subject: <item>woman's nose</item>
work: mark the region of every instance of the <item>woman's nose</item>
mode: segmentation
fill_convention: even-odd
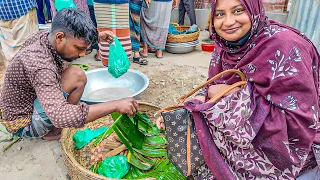
[[[225,22],[224,20],[224,25],[230,27],[234,25],[236,21],[235,20],[233,16],[231,15],[226,15]]]

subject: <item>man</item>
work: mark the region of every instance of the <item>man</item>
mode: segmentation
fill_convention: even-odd
[[[190,20],[190,25],[192,25],[196,24],[196,18],[195,11],[194,0],[180,0],[179,7],[179,25],[184,25],[185,14],[187,11],[188,16]]]
[[[0,0],[0,43],[2,47],[2,50],[4,54],[5,62],[5,66],[7,66],[8,61],[10,62],[12,58],[17,52],[29,35],[38,31],[38,24],[36,10],[36,2],[33,0]]]
[[[23,138],[30,137],[43,137],[44,139],[51,140],[59,138],[60,128],[77,127],[81,127],[86,123],[90,122],[107,115],[112,112],[126,113],[129,115],[133,115],[137,112],[138,104],[133,98],[129,98],[103,103],[92,105],[88,105],[84,103],[78,103],[81,97],[87,80],[85,74],[79,67],[73,66],[64,68],[64,62],[70,62],[85,55],[86,49],[97,42],[98,38],[98,33],[93,23],[88,15],[79,9],[64,9],[57,13],[53,20],[51,31],[41,31],[29,37],[8,66],[0,99],[0,107],[4,121],[2,123],[10,132]],[[112,42],[112,32],[100,32],[99,37],[100,41]]]

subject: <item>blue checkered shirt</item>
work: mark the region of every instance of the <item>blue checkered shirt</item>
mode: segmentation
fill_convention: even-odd
[[[31,9],[37,6],[35,0],[0,0],[0,20],[12,20],[20,17],[28,13],[30,9]]]

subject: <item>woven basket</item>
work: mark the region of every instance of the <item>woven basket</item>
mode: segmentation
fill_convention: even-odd
[[[76,160],[75,155],[75,148],[73,140],[73,136],[75,132],[80,129],[71,128],[67,128],[69,129],[63,129],[61,139],[62,153],[65,165],[66,165],[68,173],[72,180],[111,180],[111,179],[94,173],[92,172],[80,165],[80,163]],[[106,116],[95,121],[87,124],[82,128],[81,129],[89,128],[94,129],[103,126],[108,126],[112,124],[113,122],[111,116]],[[139,112],[144,113],[145,113],[151,118],[152,118],[156,111],[160,110],[160,107],[155,106],[147,103],[139,103]],[[150,179],[155,179],[153,178],[147,178]]]
[[[180,26],[179,25],[178,23],[171,22],[172,25],[176,27]]]
[[[167,41],[169,43],[181,43],[190,42],[194,41],[198,39],[200,34],[200,29],[197,30],[199,31],[189,34],[177,34],[179,35],[168,34]],[[183,30],[188,30],[191,26],[177,26],[176,29],[180,32],[185,31]]]

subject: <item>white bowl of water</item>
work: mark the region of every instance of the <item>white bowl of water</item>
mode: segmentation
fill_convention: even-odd
[[[93,104],[110,101],[124,98],[129,97],[136,97],[147,88],[149,84],[149,80],[147,76],[142,73],[138,71],[129,69],[127,73],[118,78],[114,78],[108,71],[108,68],[102,68],[98,69],[91,70],[86,72],[87,79],[87,83],[85,87],[83,95],[80,100],[88,104]]]

